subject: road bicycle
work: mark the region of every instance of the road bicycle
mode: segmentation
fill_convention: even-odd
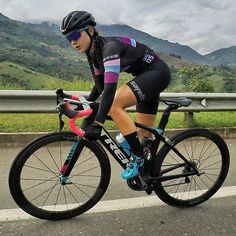
[[[31,142],[17,156],[12,164],[9,175],[9,185],[12,196],[16,203],[26,212],[35,217],[48,220],[63,220],[77,216],[89,210],[100,200],[106,191],[109,184],[111,173],[110,163],[106,149],[124,169],[129,161],[129,155],[119,145],[104,127],[98,141],[90,141],[83,138],[84,131],[77,127],[76,120],[81,117],[86,117],[93,112],[93,108],[97,103],[88,101],[82,96],[76,96],[65,94],[61,89],[56,91],[58,104],[57,109],[59,113],[60,127],[59,131],[45,135]],[[230,158],[226,143],[219,135],[207,129],[199,128],[189,129],[171,138],[166,137],[165,130],[171,112],[181,107],[186,107],[191,104],[191,100],[186,98],[178,98],[174,99],[160,99],[160,102],[164,102],[167,106],[161,117],[158,127],[154,128],[135,122],[136,127],[144,129],[152,133],[153,139],[145,144],[151,152],[151,158],[146,158],[143,166],[136,177],[126,181],[131,190],[144,191],[148,194],[155,193],[162,201],[169,205],[182,208],[195,206],[204,202],[217,192],[222,185],[228,173]],[[71,131],[62,131],[64,124],[62,118],[63,114],[68,117]]]

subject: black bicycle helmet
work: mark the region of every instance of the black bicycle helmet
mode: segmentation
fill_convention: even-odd
[[[73,11],[63,18],[61,26],[61,30],[62,34],[66,36],[67,34],[76,29],[81,29],[89,25],[90,26],[96,26],[96,22],[94,17],[89,13],[85,11]]]

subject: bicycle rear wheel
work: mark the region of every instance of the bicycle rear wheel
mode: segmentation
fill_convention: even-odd
[[[12,196],[18,205],[25,211],[35,217],[48,220],[62,220],[71,218],[80,215],[95,205],[101,198],[105,192],[108,186],[110,178],[110,163],[106,154],[100,146],[94,142],[86,142],[80,155],[72,171],[66,184],[64,186],[60,180],[60,170],[71,150],[72,145],[78,145],[78,137],[71,132],[61,132],[47,135],[36,140],[24,148],[18,155],[12,165],[9,176],[9,185]]]
[[[206,129],[193,129],[182,133],[173,138],[172,141],[176,149],[189,161],[198,169],[201,174],[200,176],[194,175],[186,177],[183,177],[157,183],[154,190],[160,199],[171,206],[182,207],[189,207],[197,205],[209,199],[222,185],[227,175],[229,167],[229,152],[226,144],[220,136]],[[160,152],[155,160],[154,169],[156,172],[155,176],[167,176],[191,172],[191,168],[175,153],[171,149],[168,145],[164,145]]]

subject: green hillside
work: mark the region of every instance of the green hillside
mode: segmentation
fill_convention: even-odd
[[[88,80],[86,81],[75,77],[73,81],[68,81],[55,77],[40,73],[34,71],[26,68],[22,66],[9,62],[0,62],[0,89],[17,89],[36,90],[52,89],[51,90],[61,87],[67,90],[90,90],[92,85],[92,80]]]
[[[36,72],[27,68],[10,62],[0,62],[0,89],[15,89],[38,90],[53,90],[60,87],[66,90],[91,90],[93,80],[84,80],[77,77],[70,81],[64,80],[57,77],[50,76],[42,73]],[[230,74],[230,68],[221,67],[217,67],[205,66],[201,68],[200,73],[193,74],[194,78],[201,82],[209,84],[214,89],[211,91],[200,91],[203,92],[236,92],[236,74],[232,69]],[[190,66],[182,66],[178,67],[171,67],[172,71],[172,80],[170,85],[165,92],[189,92],[194,91],[189,82],[190,79],[187,74],[184,74],[180,71],[185,70],[190,70]],[[132,79],[132,75],[125,73],[121,73],[118,83],[118,87],[124,84],[131,79]],[[194,72],[196,67],[192,66]]]
[[[38,27],[34,28],[33,24],[20,23],[10,20],[6,21],[0,22],[0,62],[5,61],[9,61],[23,66],[35,71],[53,76],[59,77],[66,80],[72,80],[76,76],[84,79],[88,77],[89,67],[85,61],[86,59],[83,55],[82,57],[70,47],[69,43],[61,36],[52,32],[48,34],[48,31],[42,32],[38,32]]]

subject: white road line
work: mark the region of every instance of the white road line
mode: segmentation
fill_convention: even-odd
[[[155,195],[151,195],[153,196],[149,196],[133,198],[122,199],[112,200],[100,201],[97,205],[87,212],[84,214],[98,213],[114,211],[133,209],[148,207],[166,205]],[[29,215],[20,209],[4,209],[0,210],[0,222],[5,221],[13,221],[22,220],[35,219],[35,218]],[[233,196],[235,196],[236,194],[236,186],[231,186],[227,187],[222,187],[211,199]]]

